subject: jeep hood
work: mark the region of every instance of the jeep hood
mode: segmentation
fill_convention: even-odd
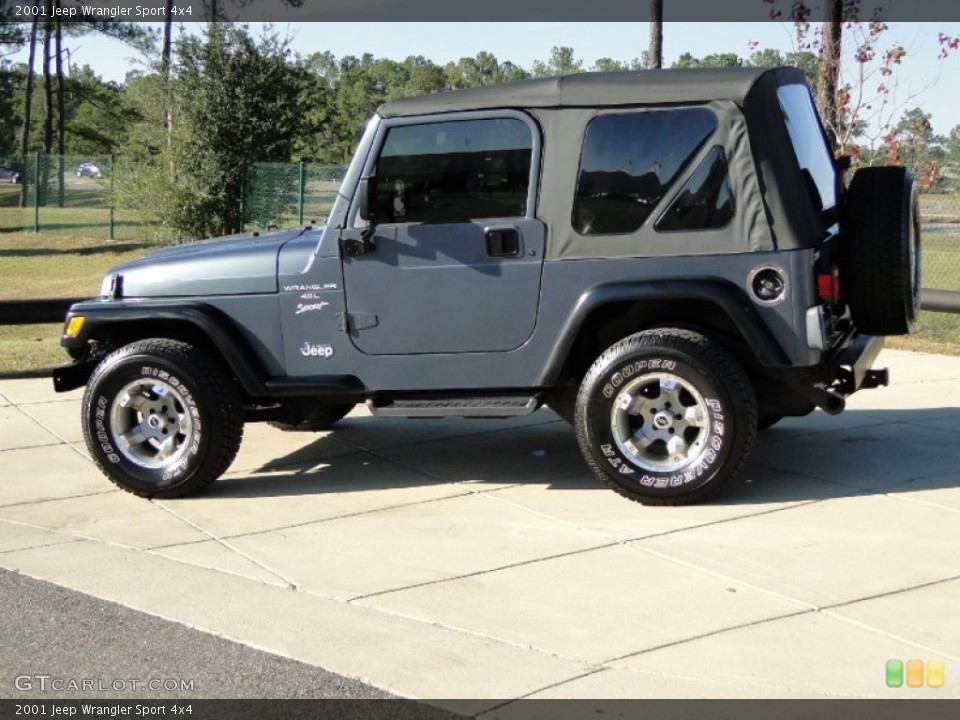
[[[257,236],[247,235],[205,241],[155,251],[142,258],[111,268],[110,274],[120,274],[123,298],[186,296],[206,296],[274,293],[278,292],[277,275],[278,254],[283,245],[305,233],[301,227]]]

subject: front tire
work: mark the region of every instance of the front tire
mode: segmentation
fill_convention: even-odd
[[[217,479],[231,464],[239,448],[243,432],[242,408],[237,391],[229,377],[197,348],[182,342],[163,339],[151,339],[132,343],[108,355],[95,370],[84,394],[82,409],[86,444],[95,462],[113,483],[124,490],[145,498],[176,498],[196,493]]]
[[[757,436],[757,405],[753,387],[739,363],[718,344],[696,332],[665,328],[636,333],[611,346],[593,365],[583,382],[577,400],[575,424],[581,451],[594,473],[612,489],[631,500],[650,505],[684,505],[703,501],[718,492],[738,474]]]

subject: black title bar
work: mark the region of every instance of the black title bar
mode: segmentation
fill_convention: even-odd
[[[486,0],[480,3],[463,0],[215,0],[174,0],[169,19],[166,0],[61,0],[62,11],[68,19],[114,20],[134,22],[210,22],[212,4],[217,6],[218,19],[235,21],[306,22],[366,21],[416,22],[449,21],[496,21],[649,22],[650,4],[647,0]],[[664,22],[706,21],[711,22],[790,22],[794,0],[664,0]],[[954,0],[863,0],[855,5],[858,19],[868,21],[876,17],[886,21],[960,21],[960,4]],[[44,0],[0,0],[5,20],[19,22],[30,20],[34,13],[46,13]],[[824,0],[811,0],[806,3],[808,22],[823,20]]]

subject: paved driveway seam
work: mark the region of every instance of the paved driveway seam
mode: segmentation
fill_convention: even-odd
[[[45,503],[58,502],[68,500],[112,494],[118,492],[115,488],[100,491],[84,493],[79,494],[33,500],[19,501],[11,503],[0,504],[0,513],[2,513],[3,509],[10,508],[34,505],[40,505]]]
[[[647,553],[660,559],[674,563],[715,578],[731,583],[736,584],[778,599],[805,607],[810,610],[819,610],[821,607],[786,594],[777,592],[738,578],[722,573],[714,571],[692,562],[686,561],[646,546],[642,542],[632,541],[627,543],[627,547],[635,551]]]
[[[326,523],[348,518],[352,518],[374,514],[390,510],[406,508],[440,502],[452,499],[465,497],[476,493],[471,489],[458,482],[443,482],[444,485],[461,486],[464,491],[456,494],[404,503],[402,502],[395,505],[390,505],[313,520],[248,532],[224,534],[222,538],[226,540],[241,538],[245,538]],[[163,547],[174,547],[192,544],[192,543],[178,543]]]
[[[873,625],[844,616],[825,608],[821,613],[825,616],[860,628],[882,637],[898,641],[929,653],[938,658],[960,661],[960,655],[951,653],[941,648],[932,647],[905,637],[896,633],[886,631]],[[908,588],[897,592],[904,592],[916,588]]]
[[[229,551],[251,562],[284,582],[288,587],[299,590],[298,584],[278,571],[230,544],[230,543],[178,513],[160,501],[150,500],[151,503],[188,526],[200,532]]]
[[[427,581],[356,596],[348,599],[348,603],[358,603],[363,600],[425,587],[472,578],[553,560],[585,554],[618,546],[620,542],[612,542],[604,544],[541,557],[509,564],[493,568],[489,568],[450,577]]]

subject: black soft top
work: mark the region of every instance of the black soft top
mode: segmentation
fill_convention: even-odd
[[[699,68],[619,72],[587,73],[493,85],[396,100],[382,105],[377,112],[384,117],[399,117],[434,113],[501,108],[595,107],[629,105],[696,103],[725,100],[741,104],[759,79],[767,74],[803,76],[799,70],[788,68]],[[798,81],[784,76],[779,82]]]

